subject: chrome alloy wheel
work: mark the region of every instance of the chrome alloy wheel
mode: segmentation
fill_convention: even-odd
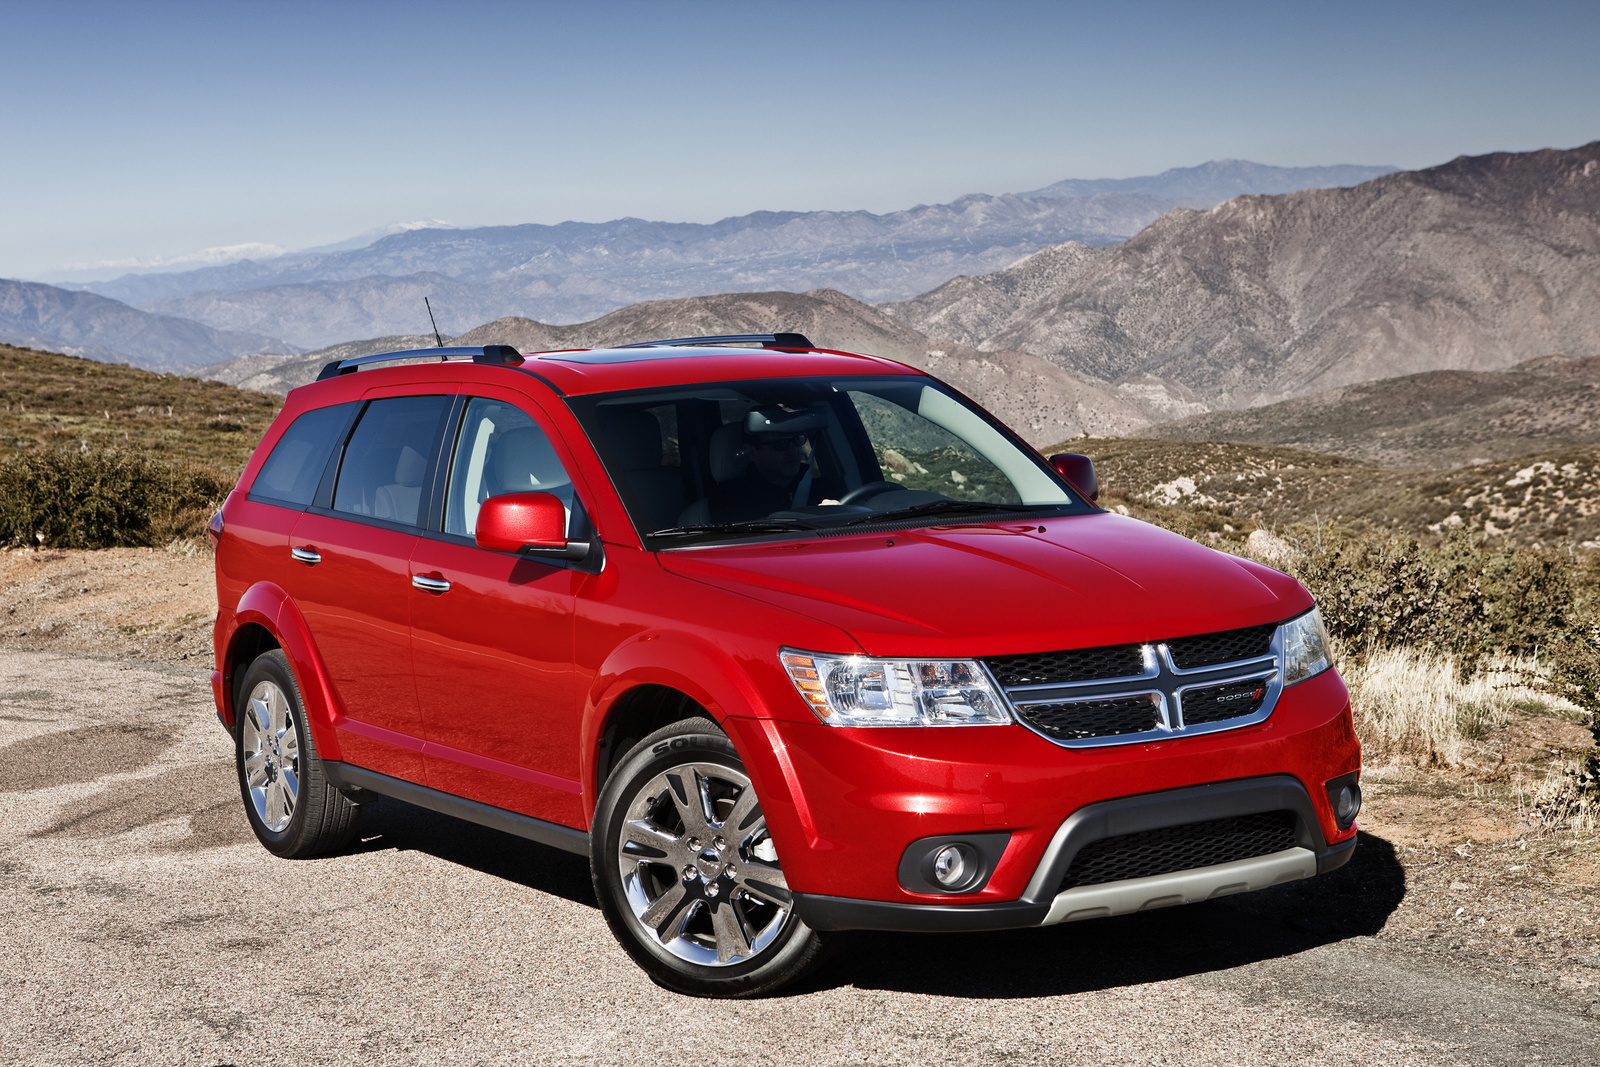
[[[301,776],[298,735],[294,713],[284,692],[273,680],[262,680],[252,689],[246,702],[241,725],[241,742],[245,779],[256,816],[266,829],[275,833],[283,831],[290,824],[299,795]]]
[[[711,762],[674,765],[649,781],[633,798],[620,834],[617,860],[631,914],[647,937],[678,958],[704,967],[728,966],[752,959],[780,935],[793,903],[753,788],[741,771]]]

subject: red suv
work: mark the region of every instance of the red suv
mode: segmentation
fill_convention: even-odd
[[[1043,457],[954,389],[886,358],[816,349],[797,333],[678,340],[525,356],[506,346],[396,353],[329,364],[316,383],[293,391],[212,526],[219,600],[213,681],[219,717],[235,740],[241,792],[254,833],[277,856],[311,857],[349,842],[362,804],[378,793],[588,856],[600,908],[623,947],[659,983],[687,993],[738,997],[777,989],[818,962],[833,930],[971,931],[1045,925],[1189,902],[1312,876],[1345,863],[1355,845],[1359,757],[1348,698],[1311,596],[1287,575],[1095,507],[1094,471],[1084,456]]]

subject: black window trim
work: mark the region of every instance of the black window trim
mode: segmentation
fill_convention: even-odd
[[[357,414],[347,424],[325,470],[313,504],[303,509],[307,513],[344,520],[397,532],[419,534],[426,532],[422,525],[404,523],[332,509],[331,502],[348,445],[361,418],[372,404],[383,400],[438,396],[447,401],[444,414],[434,432],[434,439],[429,448],[430,463],[424,474],[423,495],[419,502],[419,513],[427,516],[424,506],[431,510],[435,488],[440,441],[451,424],[460,398],[459,394],[436,392],[419,392],[367,398],[357,403]]]
[[[443,525],[447,500],[450,463],[459,444],[466,408],[472,399],[494,399],[475,392],[454,394],[443,432],[436,443],[429,467],[426,521],[422,528],[408,527],[427,539],[477,549],[475,538],[444,532]],[[554,568],[598,573],[603,562],[603,551],[597,531],[590,517],[591,509],[583,500],[578,481],[573,478],[573,525],[575,531],[580,517],[590,541],[590,553],[584,560],[577,561],[507,552],[497,554]],[[496,400],[501,403],[511,403],[523,410],[540,430],[552,441],[560,439],[537,416],[515,401]],[[535,408],[542,413],[543,409],[534,404]],[[329,513],[342,516],[346,513]]]
[[[310,504],[302,504],[259,494],[256,489],[256,482],[266,465],[266,459],[258,470],[245,497],[248,501],[300,512],[305,512],[315,507],[321,499],[325,488],[331,493],[330,472],[336,469],[336,460],[341,455],[356,418],[363,405],[361,401],[343,401],[339,403],[309,408],[297,415],[290,425],[311,412],[344,406],[348,408],[343,425],[333,437],[334,442]],[[275,451],[283,436],[272,446]]]

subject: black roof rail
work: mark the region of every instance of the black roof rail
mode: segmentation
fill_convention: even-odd
[[[514,366],[522,364],[525,360],[518,350],[508,345],[488,345],[480,347],[443,347],[382,353],[333,361],[323,367],[316,380],[320,381],[343,374],[354,373],[360,366],[406,359],[435,358],[442,362],[454,358],[470,358],[473,363]]]
[[[764,348],[783,349],[812,349],[816,347],[807,337],[798,333],[776,333],[690,337],[648,341],[616,346],[620,348],[635,348],[730,344],[759,345]]]

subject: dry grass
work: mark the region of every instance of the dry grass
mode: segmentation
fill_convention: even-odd
[[[1409,757],[1427,765],[1463,766],[1471,756],[1473,747],[1494,728],[1507,725],[1515,713],[1577,717],[1579,709],[1531,688],[1526,682],[1539,672],[1538,662],[1530,658],[1495,658],[1472,677],[1462,678],[1458,660],[1451,655],[1430,650],[1400,647],[1377,649],[1343,672],[1359,715],[1358,728],[1368,753],[1377,758]]]
[[[1379,649],[1341,670],[1350,688],[1367,767],[1404,775],[1406,768],[1465,772],[1472,780],[1482,782],[1505,776],[1508,735],[1538,718],[1580,722],[1582,710],[1529,684],[1548,673],[1535,658],[1496,657],[1470,677],[1462,677],[1457,658],[1434,650],[1403,648]],[[1600,803],[1582,787],[1583,758],[1566,758],[1518,764],[1509,772],[1510,794],[1523,818],[1534,828],[1590,831],[1600,828]]]

